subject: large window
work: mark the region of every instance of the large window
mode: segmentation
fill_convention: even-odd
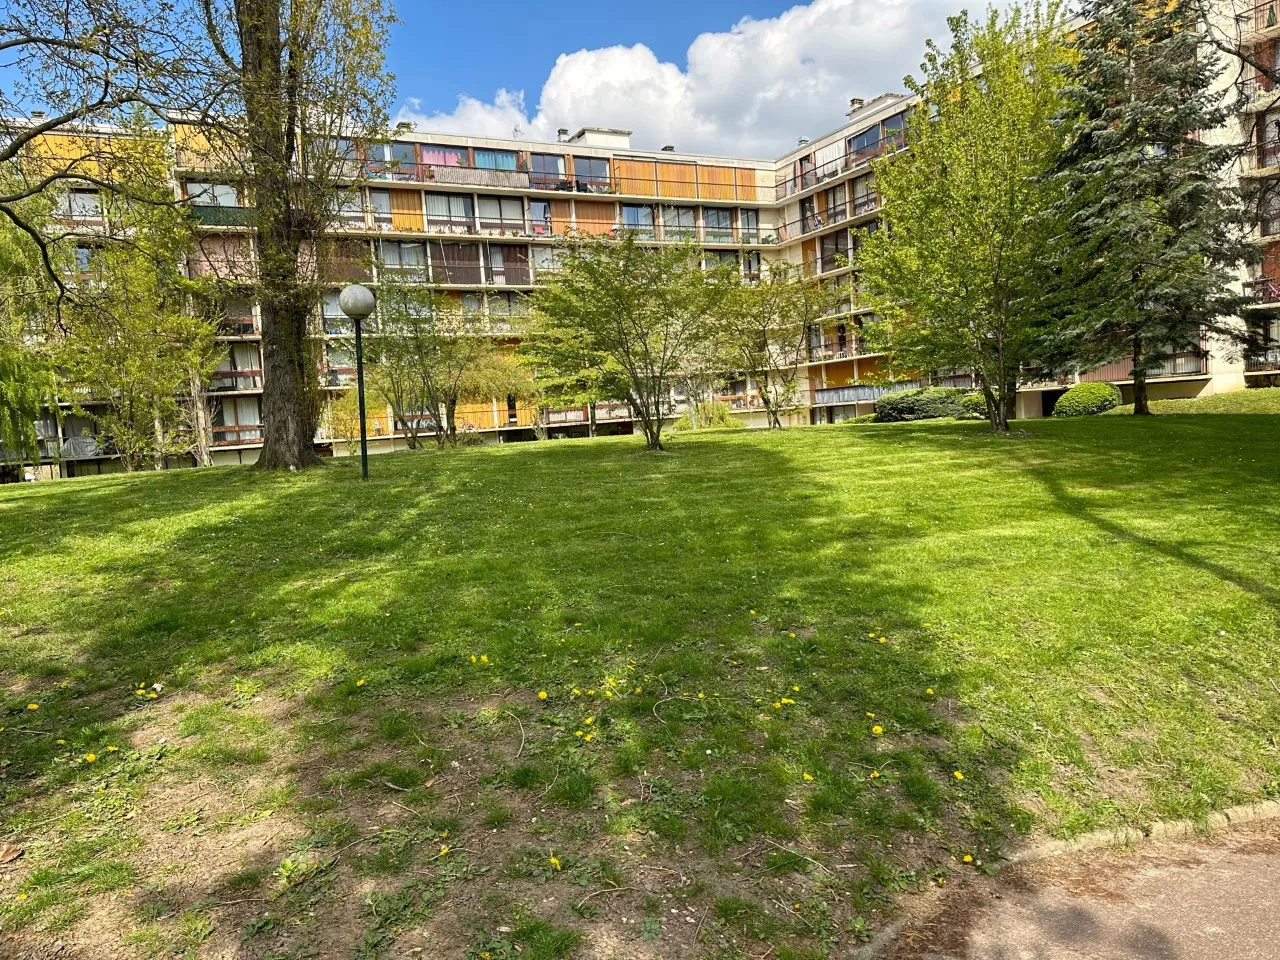
[[[668,240],[690,240],[696,238],[696,212],[694,207],[674,206],[662,206],[663,239]]]
[[[232,185],[192,181],[188,181],[186,185],[187,197],[192,204],[205,206],[232,207],[238,206],[238,200],[236,188]],[[95,201],[97,196],[94,192]]]
[[[524,285],[530,283],[529,264],[527,250],[525,246],[492,244],[489,247],[490,278],[492,283],[504,285]]]
[[[481,230],[505,232],[506,233],[523,233],[524,224],[523,201],[517,197],[504,197],[482,196],[478,200],[478,209]]]
[[[430,256],[433,280],[439,283],[458,284],[479,284],[483,282],[483,276],[480,245],[475,243],[446,243],[433,240],[430,244]]]
[[[337,190],[335,215],[340,222],[348,227],[361,228],[365,227],[365,219],[364,208],[360,189]]]
[[[473,208],[472,197],[465,195],[455,195],[432,193],[426,193],[428,229],[439,232],[466,233],[474,232]]]
[[[370,203],[376,229],[389,230],[392,226],[391,199],[389,191],[374,189],[369,191]]]
[[[869,160],[880,153],[880,132],[879,127],[875,126],[850,138],[848,142],[851,162],[855,165]]]
[[[547,271],[553,271],[557,269],[555,248],[550,246],[531,246],[531,260],[534,270],[538,272]]]
[[[875,189],[874,178],[869,175],[856,179],[853,184],[853,216],[861,216],[873,212],[878,209],[879,197]]]
[[[622,228],[641,239],[653,239],[655,235],[654,226],[654,210],[652,206],[644,205],[622,205]]]
[[[905,142],[906,113],[902,113],[886,119],[882,124],[884,149],[889,150],[895,150],[902,146]]]
[[[212,405],[211,420],[214,445],[230,445],[260,441],[262,437],[258,396],[243,396],[218,400]]]
[[[740,242],[747,243],[759,243],[759,231],[758,210],[743,208],[738,212],[740,235]]]
[[[599,158],[575,156],[573,159],[575,184],[578,190],[590,192],[608,192],[610,185],[608,159]]]
[[[489,315],[510,317],[527,315],[528,310],[524,295],[516,292],[489,292],[487,298]]]
[[[846,188],[844,183],[823,191],[824,203],[827,213],[827,219],[828,223],[834,223],[845,218],[847,213],[846,200]]]
[[[529,215],[532,234],[536,236],[551,236],[553,232],[550,203],[546,201],[533,200],[529,202]]]
[[[743,271],[746,277],[750,280],[757,280],[760,278],[762,263],[761,252],[757,250],[752,251],[746,251],[743,256]]]
[[[841,230],[836,233],[820,237],[820,270],[824,273],[839,269],[847,265],[849,252],[849,236],[847,230]]]
[[[539,154],[535,153],[530,156],[530,178],[533,186],[545,189],[556,189],[565,185],[565,172],[564,156],[557,154]]]
[[[420,146],[422,162],[429,165],[449,167],[469,166],[468,153],[466,147],[456,147],[440,145],[425,144]]]
[[[734,237],[732,225],[732,210],[728,208],[706,207],[703,211],[705,231],[705,241],[711,243],[729,243],[734,242]]]
[[[512,151],[483,149],[477,148],[474,152],[476,167],[482,169],[515,171],[517,169],[516,154]]]

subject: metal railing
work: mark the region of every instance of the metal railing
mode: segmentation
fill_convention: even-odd
[[[820,388],[815,391],[814,405],[838,405],[873,401],[884,395],[909,390],[918,389],[921,384],[917,381],[904,381],[890,384],[855,384],[841,387],[827,388]]]
[[[263,381],[263,371],[259,369],[244,369],[240,370],[215,370],[211,378],[209,389],[213,392],[248,391],[261,389]]]
[[[1245,371],[1249,373],[1255,372],[1280,371],[1280,344],[1273,344],[1251,350],[1245,356]]]
[[[241,337],[256,336],[259,332],[255,319],[251,316],[247,317],[221,317],[217,323],[217,335],[221,337]]]
[[[256,211],[253,207],[191,204],[188,209],[196,222],[203,226],[212,226],[248,228],[256,225]]]
[[[825,215],[816,213],[781,224],[778,228],[778,233],[782,242],[789,242],[810,234],[842,224],[876,212],[880,209],[880,198],[878,192],[854,199],[853,205],[842,205],[827,211]]]
[[[820,362],[845,359],[868,355],[867,345],[864,339],[857,336],[851,335],[846,337],[844,341],[837,340],[824,340],[818,343],[811,343],[808,348],[808,354],[810,362]]]
[[[1272,138],[1248,146],[1241,156],[1241,170],[1247,174],[1255,174],[1280,166],[1280,138]]]
[[[263,441],[261,423],[252,425],[246,424],[226,426],[215,426],[211,428],[213,436],[213,445],[217,446],[247,444]]]
[[[1154,367],[1148,370],[1146,375],[1148,379],[1164,377],[1205,375],[1207,369],[1206,358],[1202,350],[1176,352],[1164,358]],[[1080,382],[1127,382],[1133,379],[1133,357],[1125,357],[1120,360],[1080,374],[1079,378]]]
[[[866,166],[875,158],[884,154],[893,153],[905,148],[905,137],[901,134],[894,134],[856,151],[848,151],[843,156],[780,182],[775,185],[775,199],[782,200],[851,171]]]
[[[1280,26],[1280,4],[1275,0],[1268,0],[1240,13],[1236,16],[1238,36],[1242,40],[1256,34],[1262,33]]]
[[[1264,305],[1280,303],[1280,281],[1266,277],[1248,281],[1244,285],[1244,291],[1246,295],[1252,297],[1255,305]]]

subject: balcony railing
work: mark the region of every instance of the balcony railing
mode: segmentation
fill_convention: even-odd
[[[252,207],[236,206],[204,205],[193,204],[188,208],[196,222],[204,226],[236,227],[243,228],[253,227],[256,222],[256,212]]]
[[[584,423],[588,422],[588,410],[584,407],[579,408],[557,409],[548,409],[545,413],[545,422],[549,425],[560,425]]]
[[[261,424],[242,424],[226,426],[212,426],[213,442],[214,446],[236,445],[259,442],[262,440],[262,429]]]
[[[775,187],[775,196],[778,201],[837,177],[846,172],[866,166],[873,159],[883,154],[892,153],[904,148],[906,139],[900,134],[895,134],[855,151],[849,151],[843,156],[780,182]]]
[[[873,401],[884,395],[919,388],[920,384],[916,381],[905,381],[897,383],[879,385],[859,384],[830,388],[821,388],[815,391],[814,405],[839,405]]]
[[[826,340],[809,345],[808,351],[810,362],[817,362],[846,359],[867,355],[867,346],[865,340],[856,336],[848,336],[843,340]]]
[[[257,335],[259,331],[253,317],[233,316],[219,318],[217,325],[217,335],[223,337],[245,337]]]
[[[1249,351],[1245,358],[1245,371],[1248,373],[1274,371],[1280,371],[1280,344],[1273,344]]]
[[[209,389],[214,392],[249,391],[261,389],[263,381],[261,369],[245,369],[243,370],[216,370],[212,376]]]
[[[1206,374],[1206,359],[1202,350],[1176,352],[1166,357],[1156,366],[1147,371],[1147,379],[1165,377],[1188,376],[1197,376]],[[1118,361],[1080,374],[1080,382],[1127,382],[1133,380],[1133,364],[1132,357],[1126,357]]]
[[[763,402],[758,392],[742,393],[719,395],[715,397],[716,401],[728,405],[732,410],[741,411],[756,409],[763,409]]]
[[[1238,35],[1242,41],[1252,37],[1280,27],[1280,2],[1276,0],[1268,0],[1238,14],[1236,18]]]
[[[104,452],[96,437],[88,435],[67,437],[62,443],[59,454],[62,459],[86,459],[104,456]]]
[[[1242,172],[1246,174],[1258,174],[1264,171],[1268,171],[1280,165],[1280,138],[1274,138],[1250,145],[1241,156]]]
[[[833,227],[845,222],[876,212],[880,205],[878,192],[856,198],[852,206],[842,205],[831,209],[822,214],[807,215],[779,226],[778,231],[780,239],[784,242],[792,241],[808,234]]]
[[[1246,282],[1243,287],[1246,295],[1252,297],[1255,305],[1267,305],[1280,303],[1280,280],[1273,279],[1265,277]]]

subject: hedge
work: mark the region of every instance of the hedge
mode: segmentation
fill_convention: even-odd
[[[966,391],[953,388],[928,387],[883,395],[875,403],[876,422],[897,422],[939,418],[964,416],[965,411],[962,400]]]
[[[1079,383],[1070,388],[1056,401],[1051,414],[1056,417],[1070,417],[1095,415],[1103,413],[1117,406],[1121,401],[1121,394],[1118,388],[1109,383]]]

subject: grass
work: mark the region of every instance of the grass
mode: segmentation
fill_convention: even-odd
[[[1266,387],[1215,394],[1203,397],[1183,399],[1155,400],[1150,402],[1150,408],[1153,414],[1253,414],[1280,415],[1280,387]],[[1132,414],[1133,404],[1115,407],[1106,415],[1117,415]]]
[[[589,943],[663,954],[821,956],[881,925],[898,897],[966,870],[997,868],[1001,854],[1037,835],[1069,836],[1099,826],[1193,816],[1279,792],[1280,502],[1275,495],[1280,417],[1224,416],[1034,421],[1018,437],[992,438],[979,423],[915,424],[686,435],[655,457],[630,438],[377,457],[366,485],[348,462],[290,477],[233,468],[40,485],[0,490],[0,839],[26,851],[0,885],[0,945],[67,941],[86,956],[384,957],[406,955],[571,957]]]

